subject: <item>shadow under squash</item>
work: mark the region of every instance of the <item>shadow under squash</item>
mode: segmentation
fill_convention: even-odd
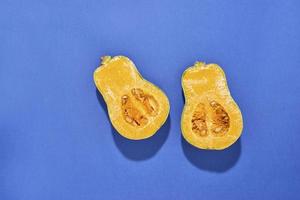
[[[219,172],[220,173],[225,172],[231,168],[236,164],[239,159],[241,152],[241,143],[239,138],[238,141],[237,141],[231,146],[224,150],[202,150],[195,147],[190,144],[181,136],[181,143],[184,154],[189,161],[191,163],[198,168],[201,169],[209,171]]]
[[[128,159],[138,161],[146,160],[149,159],[155,155],[159,150],[165,142],[169,134],[170,130],[171,122],[170,117],[169,115],[166,121],[162,126],[152,137],[142,140],[131,140],[124,137],[119,134],[111,124],[111,132],[115,143],[120,152]],[[96,88],[96,92],[98,100],[101,106],[106,113],[108,121],[109,119],[110,121],[107,110],[107,106],[102,96],[98,91]]]

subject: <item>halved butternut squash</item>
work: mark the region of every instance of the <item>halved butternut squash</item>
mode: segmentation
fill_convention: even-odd
[[[112,58],[109,56],[103,56],[101,66],[96,69],[94,73],[94,81],[98,89],[102,95],[107,105],[110,120],[115,129],[123,136],[129,139],[138,140],[147,138],[153,135],[165,122],[169,113],[170,108],[168,98],[158,87],[144,79],[138,71],[133,63],[129,58],[122,56],[116,56]]]
[[[202,62],[196,62],[195,65],[185,70],[182,76],[182,86],[185,98],[185,104],[181,120],[181,126],[183,137],[192,145],[201,149],[208,149],[221,150],[226,148],[233,144],[240,136],[243,128],[243,124],[242,115],[239,108],[232,97],[231,97],[224,72],[218,64],[206,64]]]

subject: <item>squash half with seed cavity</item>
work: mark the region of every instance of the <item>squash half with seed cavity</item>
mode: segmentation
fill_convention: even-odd
[[[98,89],[102,95],[107,105],[110,120],[115,129],[123,136],[129,139],[138,140],[147,138],[155,134],[159,128],[163,125],[167,118],[170,110],[169,101],[166,95],[156,86],[143,78],[133,63],[129,58],[122,56],[116,56],[112,58],[109,56],[104,56],[102,60],[101,66],[96,69],[94,73],[94,81]]]
[[[243,127],[242,115],[239,108],[230,94],[225,75],[221,67],[216,64],[206,64],[202,62],[196,62],[195,65],[185,70],[182,76],[182,84],[185,100],[185,104],[181,120],[181,127],[183,136],[190,144],[201,149],[206,149],[221,150],[226,148],[233,144],[240,137]]]

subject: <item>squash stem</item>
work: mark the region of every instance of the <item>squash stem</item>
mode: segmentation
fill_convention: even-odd
[[[205,65],[205,63],[203,62],[197,61],[196,63],[195,61],[194,67],[204,67]]]
[[[104,56],[102,57],[101,58],[101,63],[102,65],[106,64],[111,60],[111,56]]]

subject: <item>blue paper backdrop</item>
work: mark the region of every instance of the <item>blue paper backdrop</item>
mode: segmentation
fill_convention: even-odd
[[[40,0],[16,1],[0,0],[0,200],[45,200],[62,199],[66,200],[131,199],[266,199],[297,199],[300,188],[300,162],[299,155],[300,127],[299,122],[300,82],[300,1],[294,0],[271,1],[211,0],[176,1],[168,0],[137,1],[61,0]],[[180,82],[182,72],[197,60],[218,63],[225,69],[232,95],[242,110],[244,121],[244,130],[241,139],[229,149],[221,152],[198,151],[181,138],[180,119],[184,102]],[[124,139],[114,131],[107,117],[105,105],[102,98],[96,91],[92,76],[101,55],[128,55],[136,64],[143,76],[163,89],[168,96],[171,104],[170,118],[157,134],[149,140],[134,142]]]

